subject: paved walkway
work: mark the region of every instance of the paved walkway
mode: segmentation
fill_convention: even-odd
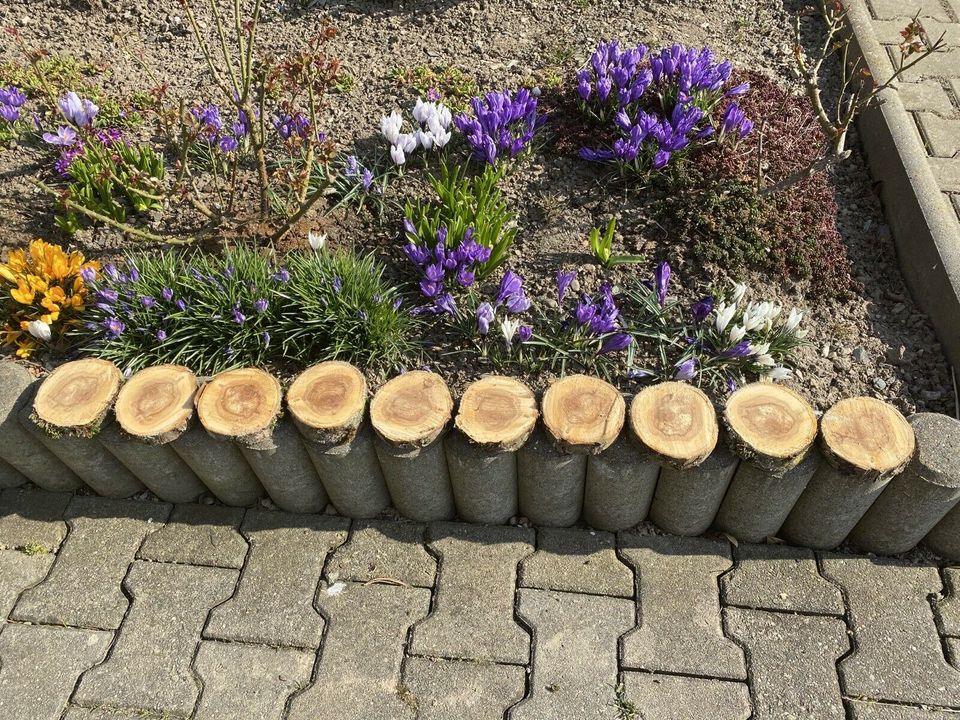
[[[960,720],[960,568],[824,554],[777,545],[732,547],[728,542],[633,532],[613,535],[588,531],[349,520],[215,506],[166,504],[6,490],[0,498],[0,681],[0,718],[7,720],[98,720],[160,717],[220,720],[566,719],[725,720],[767,719]]]

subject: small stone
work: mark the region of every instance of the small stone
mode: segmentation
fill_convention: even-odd
[[[861,346],[857,346],[852,352],[851,355],[854,360],[863,364],[866,364],[870,362],[870,356],[867,350]]]
[[[873,386],[879,391],[884,391],[887,387],[887,382],[880,378],[875,378],[873,382]]]

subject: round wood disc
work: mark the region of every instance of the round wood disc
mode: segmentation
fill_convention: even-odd
[[[271,374],[256,368],[244,368],[220,373],[202,388],[197,399],[197,410],[201,423],[211,433],[231,438],[248,436],[267,430],[272,427],[280,411],[282,393],[280,384]]]
[[[340,361],[327,361],[309,368],[296,378],[287,392],[287,406],[296,421],[310,428],[326,430],[355,430],[362,419],[367,399],[367,383],[363,374],[351,364]]]
[[[43,381],[34,400],[34,411],[39,419],[53,427],[81,429],[95,425],[101,421],[114,401],[122,380],[121,372],[113,363],[104,360],[89,358],[70,362],[60,366]]]
[[[454,402],[447,386],[439,375],[424,371],[410,371],[387,382],[374,396],[369,407],[372,425],[383,439],[394,444],[427,445],[439,436],[450,420]]]
[[[916,442],[912,428],[903,416],[891,405],[870,397],[857,397],[842,400],[829,409],[821,419],[822,442],[828,458],[857,472],[884,474],[895,472],[905,466],[913,456]]]
[[[510,450],[516,449],[524,443],[534,428],[539,414],[535,397],[530,388],[516,379],[492,374],[473,383],[463,393],[454,425],[474,443]]]
[[[177,365],[161,365],[140,370],[121,388],[115,404],[114,410],[117,421],[125,432],[136,437],[149,438],[184,429],[194,413],[194,400],[198,385],[196,376],[188,368]]]
[[[544,424],[551,436],[565,449],[572,452],[597,453],[607,448],[615,441],[623,426],[625,415],[625,402],[619,391],[612,385],[598,378],[584,375],[571,375],[558,380],[549,387],[543,397],[542,409]]]
[[[817,419],[813,409],[803,397],[788,387],[768,382],[746,384],[731,395],[725,406],[724,419],[731,436],[747,455],[756,455],[776,461],[789,462],[804,454],[815,441],[817,433]]]
[[[715,411],[709,399],[701,390],[686,383],[678,382],[666,382],[644,388],[634,399],[630,409],[630,426],[635,437],[640,443],[669,464],[682,468],[688,468],[702,463],[714,450],[718,441],[719,429]]]

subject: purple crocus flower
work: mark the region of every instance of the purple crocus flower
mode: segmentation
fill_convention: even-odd
[[[221,151],[225,153],[231,153],[237,150],[239,146],[239,143],[237,139],[231,135],[226,135],[220,139],[218,145]]]
[[[558,271],[556,275],[557,287],[557,296],[558,304],[562,303],[567,290],[576,279],[577,275],[576,271]]]
[[[175,306],[181,311],[185,311],[187,307],[186,301],[183,299],[177,299],[175,302]]]
[[[104,288],[97,293],[97,297],[100,302],[110,304],[117,303],[119,296],[117,291],[110,288]]]
[[[483,335],[488,335],[490,324],[494,319],[495,315],[493,307],[487,301],[477,307],[476,314],[478,334]]]
[[[12,124],[18,121],[20,116],[20,112],[19,108],[1,103],[0,104],[0,116],[8,123]]]
[[[406,256],[416,265],[421,267],[427,264],[432,258],[430,251],[427,247],[409,241],[404,247],[403,250]]]
[[[271,339],[270,333],[268,331],[264,331],[261,335],[261,339],[265,347],[269,347]]]
[[[523,325],[518,328],[518,336],[520,341],[524,343],[530,340],[532,336],[533,332],[531,326]]]
[[[626,333],[619,333],[609,336],[604,339],[601,345],[600,354],[604,354],[619,351],[627,348],[632,342],[632,336]]]
[[[333,283],[334,292],[338,293],[342,290],[343,284],[341,278],[338,276],[334,276]]]
[[[345,177],[351,178],[357,176],[360,172],[360,168],[358,160],[355,155],[350,155],[346,157],[344,169],[343,173]]]
[[[750,340],[744,340],[719,354],[724,357],[733,358],[741,358],[749,356],[753,351]]]
[[[374,176],[371,170],[365,167],[362,174],[362,184],[365,192],[369,192],[372,185],[374,181]]]
[[[444,293],[437,296],[434,302],[435,306],[441,310],[452,316],[456,314],[456,304],[451,294],[449,293]]]
[[[46,143],[57,146],[66,147],[74,145],[77,139],[77,133],[71,127],[63,126],[57,129],[56,133],[43,133],[42,137]]]
[[[75,92],[70,91],[58,100],[58,106],[61,112],[66,119],[78,127],[86,127],[91,125],[99,109],[98,106],[88,99],[80,98]]]
[[[232,312],[232,316],[235,323],[242,325],[246,322],[246,316],[242,313],[239,307],[234,307]]]
[[[272,275],[271,278],[274,282],[287,283],[290,279],[290,275],[289,271],[285,268],[282,267]]]
[[[102,325],[108,336],[113,339],[120,337],[123,333],[125,329],[125,324],[117,318],[108,318],[103,321]]]
[[[688,381],[695,377],[697,369],[697,363],[696,359],[691,357],[676,365],[676,371],[674,377],[675,380]]]
[[[260,298],[255,301],[254,306],[255,311],[259,314],[263,314],[268,308],[269,303],[265,298]]]
[[[712,312],[714,301],[713,297],[708,296],[693,304],[691,311],[694,321],[701,324],[709,315]]]
[[[140,298],[141,305],[145,308],[152,308],[156,302],[154,297],[150,296],[144,296]]]
[[[164,300],[168,302],[172,300],[174,294],[172,288],[163,288],[161,292],[161,296]]]
[[[87,267],[81,268],[79,274],[84,283],[89,284],[94,282],[96,278],[96,270],[92,267]]]
[[[667,296],[671,270],[669,264],[664,261],[656,267],[654,275],[654,285],[659,306],[663,307]]]
[[[509,297],[522,292],[522,278],[508,269],[501,280],[498,293],[495,301],[497,305],[501,304]]]
[[[26,97],[19,89],[12,85],[9,85],[5,88],[0,88],[0,104],[16,108],[22,107],[26,101]]]
[[[156,340],[160,342],[164,342],[168,337],[166,332],[162,328],[155,333]]]

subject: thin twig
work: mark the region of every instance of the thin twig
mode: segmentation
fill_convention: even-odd
[[[802,169],[777,182],[776,184],[767,187],[760,191],[760,196],[763,197],[781,192],[806,179],[815,173],[825,170],[847,159],[851,155],[851,150],[844,150],[838,155],[831,154],[823,156],[815,160]]]

